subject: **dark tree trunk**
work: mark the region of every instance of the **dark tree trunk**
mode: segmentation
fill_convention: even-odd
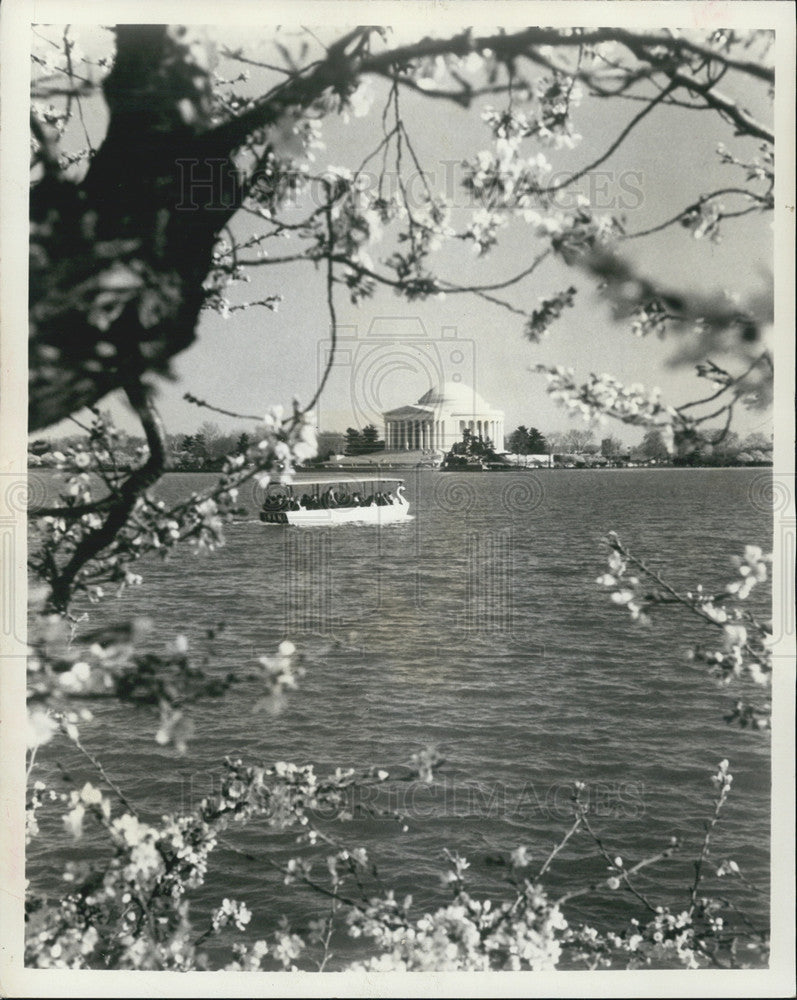
[[[244,188],[233,161],[235,151],[290,110],[309,107],[325,90],[347,91],[362,68],[362,48],[372,29],[356,28],[328,48],[324,60],[290,78],[238,117],[214,124],[209,45],[196,43],[181,26],[118,26],[116,62],[103,87],[110,114],[108,132],[82,184],[65,182],[53,161],[31,193],[30,376],[29,428],[43,428],[96,401],[113,389],[131,385],[148,370],[167,374],[170,357],[192,344],[217,234],[240,205]],[[268,174],[258,177],[259,194],[268,196]]]
[[[107,135],[81,184],[67,182],[50,169],[31,192],[30,372],[30,430],[47,426],[150,370],[166,373],[170,357],[192,343],[217,232],[237,207],[240,193],[229,150],[209,164],[205,137],[212,132],[210,119],[212,99],[209,67],[201,61],[208,51],[189,44],[180,28],[160,26],[122,26],[117,29],[117,59],[103,87],[110,114]],[[202,184],[212,169],[213,185]]]

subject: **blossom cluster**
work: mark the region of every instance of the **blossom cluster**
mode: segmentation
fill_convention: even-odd
[[[465,235],[473,241],[475,251],[480,255],[486,254],[498,241],[498,230],[507,224],[507,217],[500,213],[481,208],[474,212]]]
[[[772,633],[771,622],[759,618],[736,603],[747,600],[755,587],[768,580],[768,568],[772,561],[772,553],[765,554],[759,546],[747,545],[742,556],[734,556],[733,561],[738,571],[738,578],[727,583],[721,595],[705,595],[701,587],[686,595],[722,632],[722,643],[720,649],[699,645],[690,650],[690,658],[708,664],[710,673],[724,685],[745,677],[761,688],[770,685],[772,669]],[[733,718],[744,724],[751,724],[758,728],[765,728],[768,724],[767,716],[746,710],[743,703],[737,705]]]
[[[521,156],[521,137],[517,134],[495,138],[494,149],[480,151],[464,162],[463,186],[480,203],[492,209],[528,208],[535,204],[545,189],[545,178],[552,170],[551,164],[543,154],[538,152],[527,156]]]
[[[652,333],[662,339],[667,333],[667,320],[672,317],[660,299],[654,298],[635,309],[632,315],[632,322],[631,331],[633,335],[641,338]]]
[[[336,175],[336,184],[346,192],[335,199],[330,209],[332,224],[332,234],[323,233],[324,248],[342,255],[373,270],[373,261],[365,247],[381,242],[383,235],[384,223],[397,213],[398,207],[394,200],[380,201],[376,192],[368,190],[364,181],[347,176],[342,171]],[[326,246],[326,239],[331,239],[331,245]]]
[[[454,899],[447,905],[412,921],[408,913],[411,897],[399,904],[391,891],[381,898],[373,898],[365,908],[351,911],[348,919],[350,935],[371,937],[379,950],[377,955],[352,967],[369,971],[428,971],[551,970],[557,966],[562,953],[561,938],[567,927],[567,922],[556,904],[550,901],[541,887],[527,880],[514,900],[494,906],[491,899],[480,900],[469,894],[457,878]]]
[[[231,922],[239,930],[243,931],[251,919],[252,915],[246,904],[228,898],[224,898],[221,905],[213,913],[211,919],[213,930],[217,932]]]
[[[302,666],[295,647],[290,641],[286,640],[279,644],[276,655],[271,657],[265,656],[259,658],[258,663],[262,669],[263,680],[266,693],[256,701],[253,711],[267,710],[270,714],[278,714],[283,707],[286,692],[297,688],[299,682],[306,669]]]
[[[608,558],[608,570],[596,579],[596,583],[611,590],[611,599],[615,604],[625,607],[629,612],[633,620],[647,621],[647,617],[642,610],[644,598],[641,592],[641,582],[638,576],[628,573],[629,566],[626,558],[617,550],[613,548],[610,552]]]
[[[189,708],[202,699],[222,697],[235,682],[253,684],[255,711],[263,707],[278,711],[287,690],[295,689],[304,672],[299,655],[291,642],[281,642],[275,657],[261,657],[257,669],[219,675],[190,657],[187,637],[180,635],[160,654],[145,643],[151,624],[145,617],[87,634],[86,639],[72,635],[72,628],[61,615],[46,615],[38,621],[28,657],[28,748],[30,752],[50,742],[60,729],[74,742],[79,742],[79,723],[92,721],[92,712],[82,703],[82,699],[115,698],[125,703],[157,709],[158,719],[155,741],[161,745],[173,745],[178,754],[184,754],[193,729]]]
[[[49,800],[62,803],[66,810],[62,817],[64,829],[76,840],[84,835],[84,820],[90,815],[105,833],[113,852],[99,878],[93,868],[68,865],[63,877],[70,887],[56,904],[32,898],[28,926],[28,963],[41,967],[78,968],[112,967],[126,969],[189,969],[203,966],[197,943],[227,927],[243,931],[252,918],[247,903],[227,898],[211,914],[210,927],[198,940],[190,931],[186,894],[204,884],[210,856],[218,845],[221,832],[231,823],[241,823],[255,816],[266,816],[270,825],[280,829],[308,826],[308,810],[339,801],[339,794],[357,780],[353,771],[340,771],[319,783],[311,768],[280,761],[270,768],[228,760],[219,795],[202,801],[191,814],[164,816],[160,824],[146,822],[129,809],[114,817],[110,798],[99,788],[87,782],[79,791],[50,793]],[[230,968],[259,968],[268,954],[282,968],[291,968],[306,944],[282,923],[271,946],[262,941],[235,949],[236,958]],[[31,798],[30,836],[37,834],[36,812],[48,798],[43,782],[35,783]],[[334,863],[345,863],[351,872],[368,861],[364,850],[338,851]],[[302,858],[286,868],[287,880],[308,868]]]
[[[577,82],[555,71],[552,75],[539,77],[527,98],[537,104],[534,112],[513,106],[499,110],[489,106],[484,109],[481,117],[488,125],[497,139],[516,139],[533,138],[557,149],[574,148],[582,136],[574,132],[570,113],[571,109],[580,103],[583,93]]]
[[[40,833],[37,817],[37,813],[47,799],[54,801],[57,797],[57,793],[53,790],[48,790],[44,782],[37,780],[27,787],[25,811],[25,826],[26,844],[30,843]]]
[[[431,784],[434,777],[434,768],[442,763],[443,759],[436,747],[430,746],[416,752],[411,755],[411,765],[419,780],[427,784]]]
[[[696,938],[692,914],[687,909],[674,914],[668,907],[658,906],[651,920],[643,924],[636,918],[631,918],[628,927],[620,933],[610,931],[602,935],[593,928],[580,928],[567,940],[575,955],[590,968],[611,968],[620,960],[626,969],[663,968],[675,968],[696,969],[705,967],[706,959]]]
[[[627,386],[610,374],[591,374],[586,382],[578,384],[573,369],[563,366],[548,366],[540,364],[534,369],[544,375],[548,383],[547,392],[551,398],[574,414],[579,414],[587,421],[609,417],[637,425],[652,425],[658,428],[667,447],[671,452],[674,446],[676,421],[681,421],[676,410],[662,402],[660,389],[656,387],[649,390],[637,383]]]
[[[546,335],[551,324],[560,317],[565,308],[573,306],[576,291],[575,287],[571,286],[564,291],[550,298],[540,300],[540,307],[532,312],[526,325],[524,331],[529,340],[533,343],[537,343]]]
[[[721,224],[725,211],[724,205],[716,199],[710,199],[699,203],[683,214],[680,221],[683,228],[689,229],[694,239],[701,239],[706,237],[713,243],[721,243]]]
[[[564,148],[573,149],[582,137],[574,131],[572,120],[570,116],[571,108],[579,106],[583,97],[583,91],[574,78],[555,70],[551,75],[541,77],[535,82],[534,95],[540,108],[532,122],[530,134],[557,149]]]
[[[456,234],[450,223],[451,204],[443,197],[434,193],[429,189],[424,189],[416,205],[410,206],[407,193],[402,187],[400,191],[401,205],[399,218],[406,216],[406,228],[397,233],[397,242],[408,248],[403,252],[396,250],[385,262],[394,271],[400,284],[396,291],[409,299],[425,297],[432,294],[442,295],[440,287],[428,269],[428,256],[441,248],[444,242]]]

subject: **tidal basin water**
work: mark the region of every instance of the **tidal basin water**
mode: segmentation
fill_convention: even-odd
[[[508,872],[498,859],[525,844],[536,870],[569,825],[572,782],[585,782],[591,824],[627,866],[682,839],[677,856],[640,875],[639,886],[657,904],[685,907],[706,820],[713,810],[711,776],[722,758],[730,759],[734,788],[712,844],[711,861],[732,858],[764,892],[759,896],[725,880],[705,885],[739,904],[760,928],[768,925],[770,771],[768,735],[729,726],[721,718],[734,699],[684,657],[691,642],[712,637],[683,609],[660,607],[651,626],[635,624],[594,581],[606,568],[605,533],[611,530],[678,588],[699,584],[716,593],[737,574],[729,558],[751,543],[770,549],[771,519],[766,500],[767,469],[685,470],[654,469],[457,475],[422,471],[405,474],[414,520],[398,526],[301,529],[260,525],[254,493],[240,496],[249,513],[226,528],[226,546],[211,554],[177,553],[169,560],[143,563],[144,585],[90,609],[92,627],[147,614],[157,623],[156,646],[181,633],[198,652],[207,627],[225,623],[215,646],[219,671],[244,670],[288,637],[306,657],[306,675],[277,716],[254,710],[251,684],[195,708],[196,734],[184,758],[154,743],[154,715],[108,704],[84,730],[84,742],[148,817],[188,807],[216,790],[225,754],[253,762],[292,761],[326,769],[379,767],[402,774],[411,754],[431,745],[446,759],[432,784],[402,782],[388,789],[378,803],[405,816],[320,822],[344,844],[367,847],[385,884],[413,894],[418,908],[440,905],[450,896],[438,877],[445,869],[444,846],[469,858],[471,889],[477,894],[500,893]],[[226,895],[246,902],[254,914],[247,938],[269,932],[283,912],[299,932],[326,907],[310,890],[287,886],[268,865],[222,848],[192,911],[198,917]],[[577,835],[550,868],[548,883],[557,893],[605,878],[607,866],[588,837]],[[565,913],[609,929],[646,912],[630,894],[605,889],[573,901]],[[284,859],[303,852],[259,820],[227,838],[255,858]],[[59,893],[58,873],[74,849],[61,833],[59,846],[33,846],[28,869],[35,886]],[[61,743],[41,755],[48,770],[56,757],[76,781],[97,780],[85,760]],[[157,489],[166,500],[212,483],[209,475],[172,474]],[[762,586],[755,607],[766,617],[770,596]],[[341,940],[335,950],[343,956],[358,943]],[[329,848],[315,848],[319,875]]]

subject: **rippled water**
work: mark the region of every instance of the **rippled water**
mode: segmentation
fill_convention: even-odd
[[[735,573],[728,558],[748,544],[770,545],[762,469],[559,471],[474,475],[421,472],[407,476],[414,520],[385,528],[294,529],[261,525],[253,513],[227,528],[227,545],[209,557],[180,551],[170,561],[146,563],[143,588],[92,610],[92,625],[142,613],[153,616],[166,637],[183,632],[196,647],[206,627],[225,622],[220,660],[225,670],[242,668],[289,636],[307,656],[307,676],[278,717],[252,712],[252,691],[236,689],[221,703],[204,703],[197,711],[197,736],[183,759],[153,743],[153,718],[109,705],[86,730],[86,741],[138,804],[157,815],[212,793],[223,755],[241,755],[248,761],[290,760],[325,767],[397,767],[426,745],[435,745],[447,760],[434,787],[402,784],[402,797],[383,801],[404,811],[408,830],[389,818],[351,821],[336,830],[351,846],[367,845],[388,884],[413,893],[420,906],[442,902],[443,845],[469,857],[474,890],[495,893],[506,874],[494,859],[524,843],[539,863],[568,826],[570,790],[575,779],[586,782],[593,824],[628,864],[664,848],[673,834],[683,839],[682,852],[639,882],[657,904],[684,905],[711,800],[710,776],[723,756],[730,758],[735,784],[711,857],[734,857],[753,882],[768,888],[769,746],[767,736],[728,727],[721,718],[732,698],[686,662],[684,652],[700,630],[674,609],[662,608],[653,626],[635,626],[594,582],[606,564],[601,539],[610,528],[676,585],[723,586]],[[285,912],[300,930],[319,901],[301,890],[289,889],[264,865],[223,850],[198,908],[229,894],[247,902],[255,915],[251,928],[262,934]],[[605,877],[605,867],[589,839],[576,837],[549,873],[557,891]],[[604,891],[573,902],[570,915],[614,927],[631,915],[644,916],[630,897]],[[235,843],[257,856],[286,856],[291,841],[255,824],[235,835]],[[169,499],[211,482],[200,474],[174,474],[159,489]],[[768,921],[766,898],[723,887],[763,927]],[[37,884],[47,885],[59,852],[31,857],[30,872]],[[83,763],[66,752],[60,759],[75,777],[91,779]]]

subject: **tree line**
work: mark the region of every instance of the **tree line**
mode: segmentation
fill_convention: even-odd
[[[735,431],[717,432],[715,444],[708,438],[699,442],[681,443],[671,451],[661,430],[649,427],[637,445],[627,445],[614,435],[605,436],[598,443],[594,431],[589,428],[541,433],[535,428],[528,429],[521,425],[506,438],[507,452],[518,455],[562,455],[582,456],[588,459],[600,457],[611,462],[645,462],[670,463],[674,465],[766,465],[772,462],[772,437],[756,431],[743,438]]]
[[[593,459],[600,456],[610,462],[654,462],[689,466],[768,465],[772,460],[772,439],[764,434],[755,431],[744,438],[730,430],[715,446],[706,441],[688,451],[682,447],[671,455],[660,431],[655,428],[647,430],[638,445],[626,445],[619,438],[609,435],[597,442],[594,430],[580,428],[542,433],[536,428],[521,425],[506,438],[506,451],[515,455],[572,455]],[[219,471],[227,455],[245,455],[258,434],[244,429],[224,433],[215,422],[204,421],[194,434],[167,434],[171,471]],[[336,455],[357,456],[377,453],[385,450],[385,444],[374,425],[367,425],[361,430],[350,427],[345,432],[325,431],[318,432],[318,453],[311,461],[315,465],[329,461]],[[57,455],[84,441],[85,433],[35,440],[29,445],[29,465],[45,467],[57,464]],[[118,463],[133,467],[148,450],[144,437],[117,430],[115,457]]]

